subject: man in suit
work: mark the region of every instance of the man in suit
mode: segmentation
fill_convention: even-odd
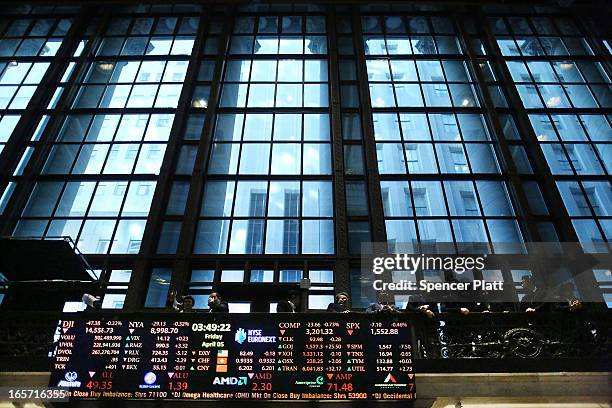
[[[209,296],[208,301],[209,313],[229,313],[229,308],[227,302],[221,301],[221,295],[217,292],[212,292]]]
[[[396,306],[394,301],[394,297],[386,292],[380,291],[378,294],[378,298],[377,302],[371,304],[366,308],[365,313],[380,313],[384,314],[391,313],[397,313],[401,312]]]
[[[347,313],[351,311],[348,305],[349,297],[346,292],[341,292],[335,295],[335,302],[329,304],[327,308],[327,312],[338,313]]]

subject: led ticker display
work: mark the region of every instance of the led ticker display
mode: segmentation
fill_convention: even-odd
[[[66,388],[72,398],[87,399],[239,399],[262,400],[413,400],[416,396],[414,384],[412,337],[409,322],[399,317],[375,315],[301,315],[295,314],[257,315],[176,314],[141,320],[137,316],[62,320],[60,326],[59,339],[54,350],[50,386]]]

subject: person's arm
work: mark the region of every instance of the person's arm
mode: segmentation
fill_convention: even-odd
[[[418,313],[421,311],[421,307],[423,304],[423,300],[420,296],[416,295],[415,297],[414,295],[409,297],[409,300],[406,306],[405,311],[405,312],[414,313]]]
[[[471,310],[470,308],[471,304],[464,302],[446,302],[444,305],[444,311],[447,313],[459,313],[465,315],[469,314]]]
[[[529,307],[536,311],[540,311],[545,312],[554,309],[550,304],[545,302],[548,293],[538,290],[534,294],[531,303]]]
[[[336,304],[332,302],[333,303],[329,303],[327,308],[327,312],[331,312],[333,313],[338,312],[337,307],[336,309]]]

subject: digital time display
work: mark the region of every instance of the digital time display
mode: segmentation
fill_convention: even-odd
[[[193,314],[160,315],[157,319],[140,319],[137,314],[120,317],[73,318],[61,321],[59,338],[53,351],[50,386],[66,389],[72,399],[212,399],[279,400],[412,400],[416,398],[413,367],[413,343],[409,322],[400,316],[341,314],[312,315],[304,314]]]

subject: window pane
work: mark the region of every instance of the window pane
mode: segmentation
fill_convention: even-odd
[[[87,220],[84,224],[77,244],[80,251],[84,253],[93,253],[104,254],[108,252],[111,242],[112,235],[115,225],[115,221],[95,220]]]
[[[331,174],[331,149],[329,144],[318,144],[308,143],[304,144],[303,161],[304,165],[303,174],[310,175],[327,175]]]
[[[240,161],[239,174],[268,174],[269,163],[270,145],[261,143],[250,143],[248,144],[243,144]]]
[[[244,278],[244,271],[242,270],[222,270],[221,273],[221,282],[243,282]]]
[[[270,141],[272,128],[273,115],[269,114],[248,114],[245,119],[243,140],[250,141]],[[228,120],[231,120],[231,116]]]
[[[417,220],[421,243],[437,242],[446,243],[453,241],[449,222],[446,220]]]
[[[268,212],[268,216],[300,217],[300,189],[299,182],[270,182],[270,194]]]
[[[250,216],[261,217],[265,216],[267,193],[267,182],[259,182],[239,181],[236,196],[236,201],[234,211],[234,216]]]
[[[237,169],[238,159],[240,149],[240,145],[236,143],[232,143],[230,144],[213,144],[209,168],[209,172],[212,174],[235,174]]]
[[[89,216],[117,216],[121,207],[128,183],[126,182],[100,182],[97,187],[93,199],[89,212]]]
[[[406,220],[387,220],[385,223],[386,229],[388,248],[391,253],[412,252],[411,244],[416,244],[416,230],[414,221]]]
[[[259,254],[263,253],[263,237],[265,220],[261,219],[252,219],[248,220],[234,220],[232,224],[229,252],[231,254]]]
[[[300,173],[301,163],[300,144],[273,144],[271,174],[283,174],[294,175]]]
[[[408,182],[404,181],[381,181],[381,190],[385,217],[402,216],[413,216],[413,211],[411,203],[410,191],[408,186]]]
[[[297,254],[299,251],[299,220],[295,219],[288,219],[284,220],[267,220],[266,242],[265,253],[268,254]]]
[[[225,254],[226,250],[229,227],[230,222],[227,220],[201,220],[198,224],[194,250],[194,253],[203,254]]]
[[[55,214],[57,216],[84,216],[86,212],[92,194],[96,184],[95,182],[70,182],[67,183],[61,199]]]
[[[273,139],[276,141],[301,140],[302,128],[302,115],[298,114],[276,114],[274,118],[274,130]]]
[[[46,217],[50,216],[54,208],[63,186],[63,182],[40,182],[42,183],[37,183],[23,212],[23,216],[37,216]]]
[[[232,200],[234,195],[234,182],[216,181],[208,181],[205,186],[204,197],[202,203],[202,208],[201,215],[205,216],[228,217],[231,215]]]
[[[364,182],[346,182],[346,194],[347,214],[350,216],[368,216],[368,201],[366,189]]]
[[[483,207],[484,215],[487,216],[510,216],[514,215],[505,186],[503,182],[489,181],[477,181],[477,187]]]
[[[124,254],[137,254],[139,251],[146,222],[146,220],[123,220],[119,222],[111,250],[111,253]]]
[[[451,216],[477,216],[481,215],[477,198],[472,182],[452,181],[444,181],[444,187],[448,201],[449,207],[451,212]]]
[[[331,182],[313,181],[303,181],[303,201],[302,205],[303,217],[329,217],[333,216],[332,186]]]
[[[438,182],[413,182],[411,183],[414,202],[414,209],[417,216],[443,216],[447,215],[446,210],[444,196],[442,192],[442,185]]]
[[[500,220],[495,219],[491,220],[487,220],[487,225],[491,236],[491,240],[493,244],[494,251],[497,253],[503,253],[514,254],[522,252],[521,248],[518,244],[523,242],[521,236],[517,222],[514,220]]]
[[[122,212],[122,216],[147,216],[153,199],[153,195],[155,190],[156,182],[144,181],[135,181],[130,183],[130,185],[125,203]]]
[[[406,144],[405,149],[408,171],[409,174],[415,174],[438,173],[436,162],[433,150],[433,146],[430,144]]]
[[[307,254],[334,254],[334,235],[333,220],[302,220],[302,253]]]

